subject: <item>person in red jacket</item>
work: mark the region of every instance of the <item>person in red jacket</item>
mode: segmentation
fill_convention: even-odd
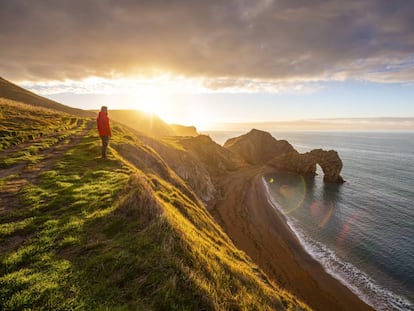
[[[97,125],[98,131],[102,141],[102,158],[104,159],[106,158],[107,148],[109,143],[109,139],[111,136],[111,131],[109,123],[108,110],[106,106],[102,106],[97,118]]]

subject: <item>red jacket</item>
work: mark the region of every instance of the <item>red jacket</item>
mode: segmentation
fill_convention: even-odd
[[[109,123],[109,120],[107,112],[100,111],[97,118],[97,126],[99,133],[100,136],[111,136],[111,131]]]

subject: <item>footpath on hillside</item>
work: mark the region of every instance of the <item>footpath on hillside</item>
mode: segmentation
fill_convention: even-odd
[[[80,119],[76,124],[76,130],[67,136],[60,132],[23,143],[17,145],[2,152],[2,159],[12,156],[14,154],[25,153],[26,149],[35,143],[41,144],[43,140],[54,138],[56,143],[33,154],[30,154],[25,158],[0,170],[0,179],[5,180],[0,188],[0,215],[4,214],[6,211],[16,207],[17,199],[16,194],[28,183],[34,183],[38,178],[40,173],[48,169],[66,152],[77,144],[94,126],[94,122],[90,120],[88,121]],[[36,158],[36,161],[32,162],[32,158]]]

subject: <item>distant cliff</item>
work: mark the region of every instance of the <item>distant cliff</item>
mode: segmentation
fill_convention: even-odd
[[[224,147],[239,155],[249,163],[256,165],[268,165],[278,170],[291,172],[302,175],[316,175],[316,164],[320,165],[324,173],[324,182],[342,183],[344,181],[340,174],[343,166],[342,162],[337,152],[333,150],[327,151],[320,149],[316,149],[306,153],[302,154],[295,150],[290,143],[284,140],[278,140],[273,137],[267,132],[254,129],[247,134],[234,138],[228,140],[224,145]]]
[[[128,126],[146,135],[155,136],[197,136],[198,134],[196,128],[193,126],[188,126],[172,124],[167,123],[157,116],[146,113],[141,111],[133,110],[111,110],[109,106],[109,117],[113,120]]]

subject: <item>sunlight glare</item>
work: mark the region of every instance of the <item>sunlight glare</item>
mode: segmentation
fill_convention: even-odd
[[[188,125],[191,125],[196,127],[198,131],[201,131],[211,129],[214,122],[209,114],[205,111],[195,110],[197,109],[192,108],[190,111],[188,121],[187,120]]]
[[[135,102],[135,108],[144,112],[161,116],[167,112],[168,106],[168,93],[162,89],[151,86],[144,87],[140,86],[140,87],[134,90],[133,98]]]

